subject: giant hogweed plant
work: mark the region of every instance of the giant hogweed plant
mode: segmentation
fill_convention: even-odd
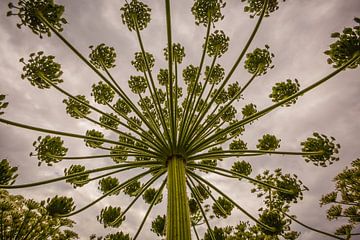
[[[3,118],[4,110],[8,105],[4,95],[0,95],[1,123],[44,133],[49,135],[41,136],[33,143],[35,150],[30,154],[39,160],[39,164],[53,165],[61,161],[77,161],[64,170],[64,176],[38,182],[16,185],[9,183],[1,185],[2,189],[26,188],[63,181],[69,182],[75,188],[81,187],[92,181],[98,181],[99,189],[104,195],[84,206],[76,207],[72,198],[63,197],[52,207],[52,214],[60,218],[79,214],[105,198],[122,192],[133,199],[128,206],[109,206],[101,210],[97,218],[104,227],[121,228],[129,209],[141,198],[150,206],[132,239],[137,239],[153,207],[160,202],[166,192],[167,210],[166,215],[159,215],[151,224],[151,231],[169,240],[182,239],[187,240],[193,237],[200,239],[197,227],[202,224],[208,227],[203,239],[296,239],[300,233],[291,230],[291,224],[295,222],[321,234],[341,240],[345,237],[312,228],[299,220],[290,213],[290,207],[303,198],[303,191],[308,190],[295,175],[284,173],[279,168],[273,172],[267,171],[253,177],[251,163],[244,161],[235,161],[230,169],[218,167],[218,162],[230,158],[240,157],[244,159],[264,155],[299,155],[316,166],[325,167],[339,160],[337,154],[340,147],[331,137],[316,133],[304,140],[297,152],[281,151],[279,138],[268,133],[258,140],[257,149],[249,149],[241,137],[245,127],[280,107],[291,107],[299,98],[345,70],[357,68],[360,63],[360,20],[355,17],[356,26],[331,35],[336,40],[325,53],[328,57],[328,62],[336,69],[306,88],[301,88],[298,80],[287,79],[274,85],[270,94],[273,104],[259,111],[254,103],[245,104],[241,110],[237,106],[243,101],[242,94],[254,82],[271,70],[273,56],[268,45],[251,50],[250,46],[262,22],[279,8],[280,3],[276,0],[241,0],[244,4],[244,9],[256,22],[253,30],[235,62],[227,72],[217,61],[227,53],[230,39],[216,24],[224,19],[222,11],[226,4],[224,0],[195,0],[191,9],[196,24],[206,29],[204,40],[200,45],[202,50],[198,65],[182,65],[185,54],[185,48],[172,38],[171,7],[170,0],[165,0],[165,11],[167,42],[163,51],[167,64],[157,72],[154,71],[155,59],[146,49],[141,33],[151,22],[151,8],[138,0],[126,1],[120,9],[121,21],[137,37],[139,49],[130,64],[138,73],[128,78],[128,85],[133,94],[129,96],[118,82],[123,81],[110,73],[115,66],[116,52],[113,47],[102,44],[90,46],[90,55],[80,53],[62,33],[66,21],[63,15],[65,8],[51,0],[19,0],[17,4],[10,2],[8,16],[17,16],[20,20],[18,28],[27,27],[40,38],[56,36],[98,77],[99,82],[92,86],[91,96],[96,104],[91,104],[87,96],[61,88],[63,80],[61,66],[54,57],[41,51],[20,59],[23,69],[22,79],[26,79],[35,87],[42,89],[52,89],[63,94],[66,113],[76,119],[82,119],[101,127],[103,131],[90,129],[83,133],[66,132],[27,125]],[[204,177],[208,174],[215,174],[233,181],[245,181],[254,186],[253,191],[263,202],[257,217],[241,206],[241,199],[233,199]],[[61,137],[75,138],[85,141],[86,146],[104,152],[100,155],[82,156],[67,156],[68,149]],[[211,218],[226,218],[236,209],[253,223],[242,222],[235,227],[220,228],[211,226]],[[113,164],[105,167],[90,169],[76,163],[98,158],[112,159]],[[249,73],[249,80],[240,83],[234,80],[234,72],[242,64]],[[127,233],[120,231],[115,234],[109,235],[108,239],[131,239]],[[117,178],[121,173],[137,169],[126,181],[120,182]],[[115,139],[104,138],[106,130],[119,136]],[[15,172],[7,173],[7,168],[1,172],[10,176]],[[212,63],[205,67],[206,58]]]

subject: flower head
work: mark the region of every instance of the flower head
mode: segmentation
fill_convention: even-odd
[[[59,137],[52,137],[48,135],[44,138],[40,137],[38,137],[37,141],[34,142],[33,145],[35,148],[37,158],[40,160],[39,165],[43,162],[45,162],[48,166],[52,166],[53,163],[56,163],[61,161],[63,156],[65,156],[68,150],[67,148],[63,146],[64,141]]]
[[[279,102],[291,96],[296,93],[300,90],[300,83],[299,85],[297,78],[293,81],[287,78],[286,82],[281,82],[274,84],[276,85],[272,87],[272,93],[268,96],[273,99],[271,100],[274,102]],[[297,99],[298,98],[295,98],[290,101],[282,105],[287,107],[292,105],[296,103]]]
[[[260,15],[262,10],[264,6],[265,0],[241,0],[241,2],[247,2],[247,4],[244,8],[244,11],[247,12],[251,13],[250,18],[252,18],[257,15]],[[267,17],[273,12],[279,9],[278,2],[278,0],[269,0],[267,6],[265,10],[265,15],[263,16]],[[284,0],[283,0],[284,2],[286,1]]]
[[[326,136],[322,134],[317,133],[313,133],[313,137],[311,137],[307,138],[307,140],[301,143],[303,153],[304,152],[312,152],[321,151],[321,154],[304,156],[306,162],[312,161],[315,166],[319,166],[326,167],[328,163],[330,165],[339,160],[339,157],[337,157],[333,156],[339,152],[340,145],[334,143],[335,138],[331,137],[329,138]]]
[[[207,54],[211,57],[218,56],[216,57],[221,57],[228,49],[230,38],[226,36],[224,32],[220,30],[217,30],[209,36],[208,44],[207,49]]]
[[[0,163],[0,185],[12,185],[15,181],[15,180],[18,175],[19,174],[15,174],[18,168],[16,167],[11,167],[7,159],[2,159]]]
[[[359,25],[352,28],[348,27],[344,29],[342,33],[337,32],[331,33],[331,37],[338,40],[330,45],[330,49],[324,52],[325,54],[329,56],[328,63],[333,65],[334,69],[340,67],[356,55],[360,56],[360,18],[356,18],[354,19]],[[356,68],[360,63],[360,58],[359,58],[348,67],[350,68]]]
[[[44,18],[48,24],[49,24],[58,31],[60,32],[63,30],[62,25],[67,23],[66,19],[61,16],[64,12],[64,6],[60,5],[54,3],[54,0],[19,0],[17,6],[11,3],[8,5],[10,9],[15,9],[19,12],[15,13],[10,10],[7,14],[8,16],[17,15],[20,19],[21,22],[16,25],[20,29],[22,25],[27,26],[37,35],[41,38],[45,34],[50,37],[51,33],[50,29],[47,25],[42,18]]]
[[[31,53],[29,56],[30,58],[26,64],[23,58],[19,59],[24,65],[23,69],[24,73],[20,75],[22,79],[27,79],[32,85],[37,87],[41,89],[48,88],[53,84],[55,85],[64,81],[60,78],[63,72],[61,70],[61,65],[54,61],[55,57],[50,55],[51,56],[45,56],[42,51],[35,53]]]
[[[115,67],[116,55],[115,49],[112,47],[107,46],[103,43],[94,48],[93,46],[88,47],[92,50],[92,51],[90,55],[89,54],[90,60],[90,61],[96,68],[101,69],[107,68],[107,69]]]
[[[100,139],[98,140],[86,139],[84,140],[86,145],[87,146],[93,148],[97,148],[101,146],[104,142],[101,140],[99,140],[104,138],[104,134],[99,131],[93,129],[91,130],[87,130],[86,132],[86,136],[88,137],[92,137]]]
[[[130,3],[126,3],[120,10],[122,12],[121,16],[123,24],[127,25],[127,26],[130,31],[140,29],[138,30],[142,30],[146,28],[151,19],[151,14],[150,16],[151,9],[145,4],[141,2],[136,0],[132,0]]]
[[[264,49],[257,48],[251,53],[247,53],[244,67],[247,69],[250,74],[254,74],[261,75],[266,74],[268,69],[270,68],[270,69],[274,67],[275,66],[271,65],[274,54],[268,51],[269,47],[267,44]]]
[[[108,177],[104,178],[99,181],[99,185],[98,189],[104,194],[112,190],[118,186],[119,186],[119,180],[117,178],[108,176],[110,177]],[[115,190],[117,191],[113,191],[110,195],[118,195],[120,192],[120,190]]]
[[[173,43],[173,48],[172,52],[173,56],[173,61],[177,62],[178,64],[182,63],[183,59],[185,56],[185,50],[183,46],[179,43]],[[167,59],[168,61],[168,54],[169,56],[168,49],[167,47],[163,49],[166,61]]]
[[[63,102],[64,103],[66,104],[66,113],[67,113],[72,117],[79,119],[84,117],[91,113],[90,108],[87,106],[72,98],[68,98],[70,99],[64,99]],[[77,99],[87,104],[89,104],[89,102],[84,95],[77,95],[76,98]]]
[[[49,215],[54,216],[60,215],[67,214],[74,210],[75,208],[74,203],[72,198],[61,196],[56,195],[55,197],[47,199],[47,204],[46,208],[48,212]]]
[[[221,12],[221,8],[224,8],[226,4],[221,0],[196,0],[191,10],[195,18],[195,24],[198,25],[203,24],[201,25],[208,26],[208,22],[213,23],[223,19],[224,17]]]
[[[99,216],[97,216],[98,221],[103,224],[105,228],[109,227],[113,227],[116,228],[120,226],[125,219],[125,216],[122,217],[120,221],[116,221],[116,225],[112,223],[121,215],[121,208],[119,207],[115,207],[109,206],[102,209]]]
[[[94,96],[94,99],[97,103],[105,105],[108,103],[112,102],[113,99],[115,94],[114,90],[107,84],[101,81],[96,85],[94,83],[92,86],[92,91],[91,95]]]
[[[74,188],[78,187],[82,187],[84,185],[88,183],[89,174],[85,174],[80,176],[68,179],[65,181],[71,183],[74,187]],[[72,165],[67,169],[66,167],[64,171],[65,176],[71,175],[73,174],[82,173],[86,171],[86,170],[85,166],[79,165]]]

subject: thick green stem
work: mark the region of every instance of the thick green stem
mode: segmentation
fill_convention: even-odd
[[[168,160],[168,177],[167,181],[168,195],[168,200],[166,224],[167,228],[166,230],[167,236],[167,240],[191,240],[190,214],[189,213],[188,199],[186,191],[186,179],[185,174],[186,172],[185,167],[186,167],[184,159],[174,156]]]

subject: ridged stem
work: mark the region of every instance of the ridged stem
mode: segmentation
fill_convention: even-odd
[[[167,227],[166,232],[167,236],[167,240],[191,240],[190,212],[188,203],[188,199],[186,191],[186,172],[185,168],[186,168],[185,162],[181,157],[174,156],[168,160],[168,177],[167,181],[168,197],[166,224]]]

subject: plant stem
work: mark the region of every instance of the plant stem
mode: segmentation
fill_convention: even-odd
[[[172,156],[172,158],[168,160],[168,177],[167,181],[168,197],[168,201],[166,223],[167,228],[166,230],[167,236],[167,240],[191,240],[190,212],[188,204],[188,200],[186,190],[186,184],[185,167],[186,167],[184,159],[180,158],[176,156]]]
[[[283,214],[295,222],[306,228],[307,228],[311,230],[319,233],[325,235],[338,239],[342,240],[346,240],[345,239],[329,233],[313,228],[299,221],[290,215],[284,212],[283,213]]]

